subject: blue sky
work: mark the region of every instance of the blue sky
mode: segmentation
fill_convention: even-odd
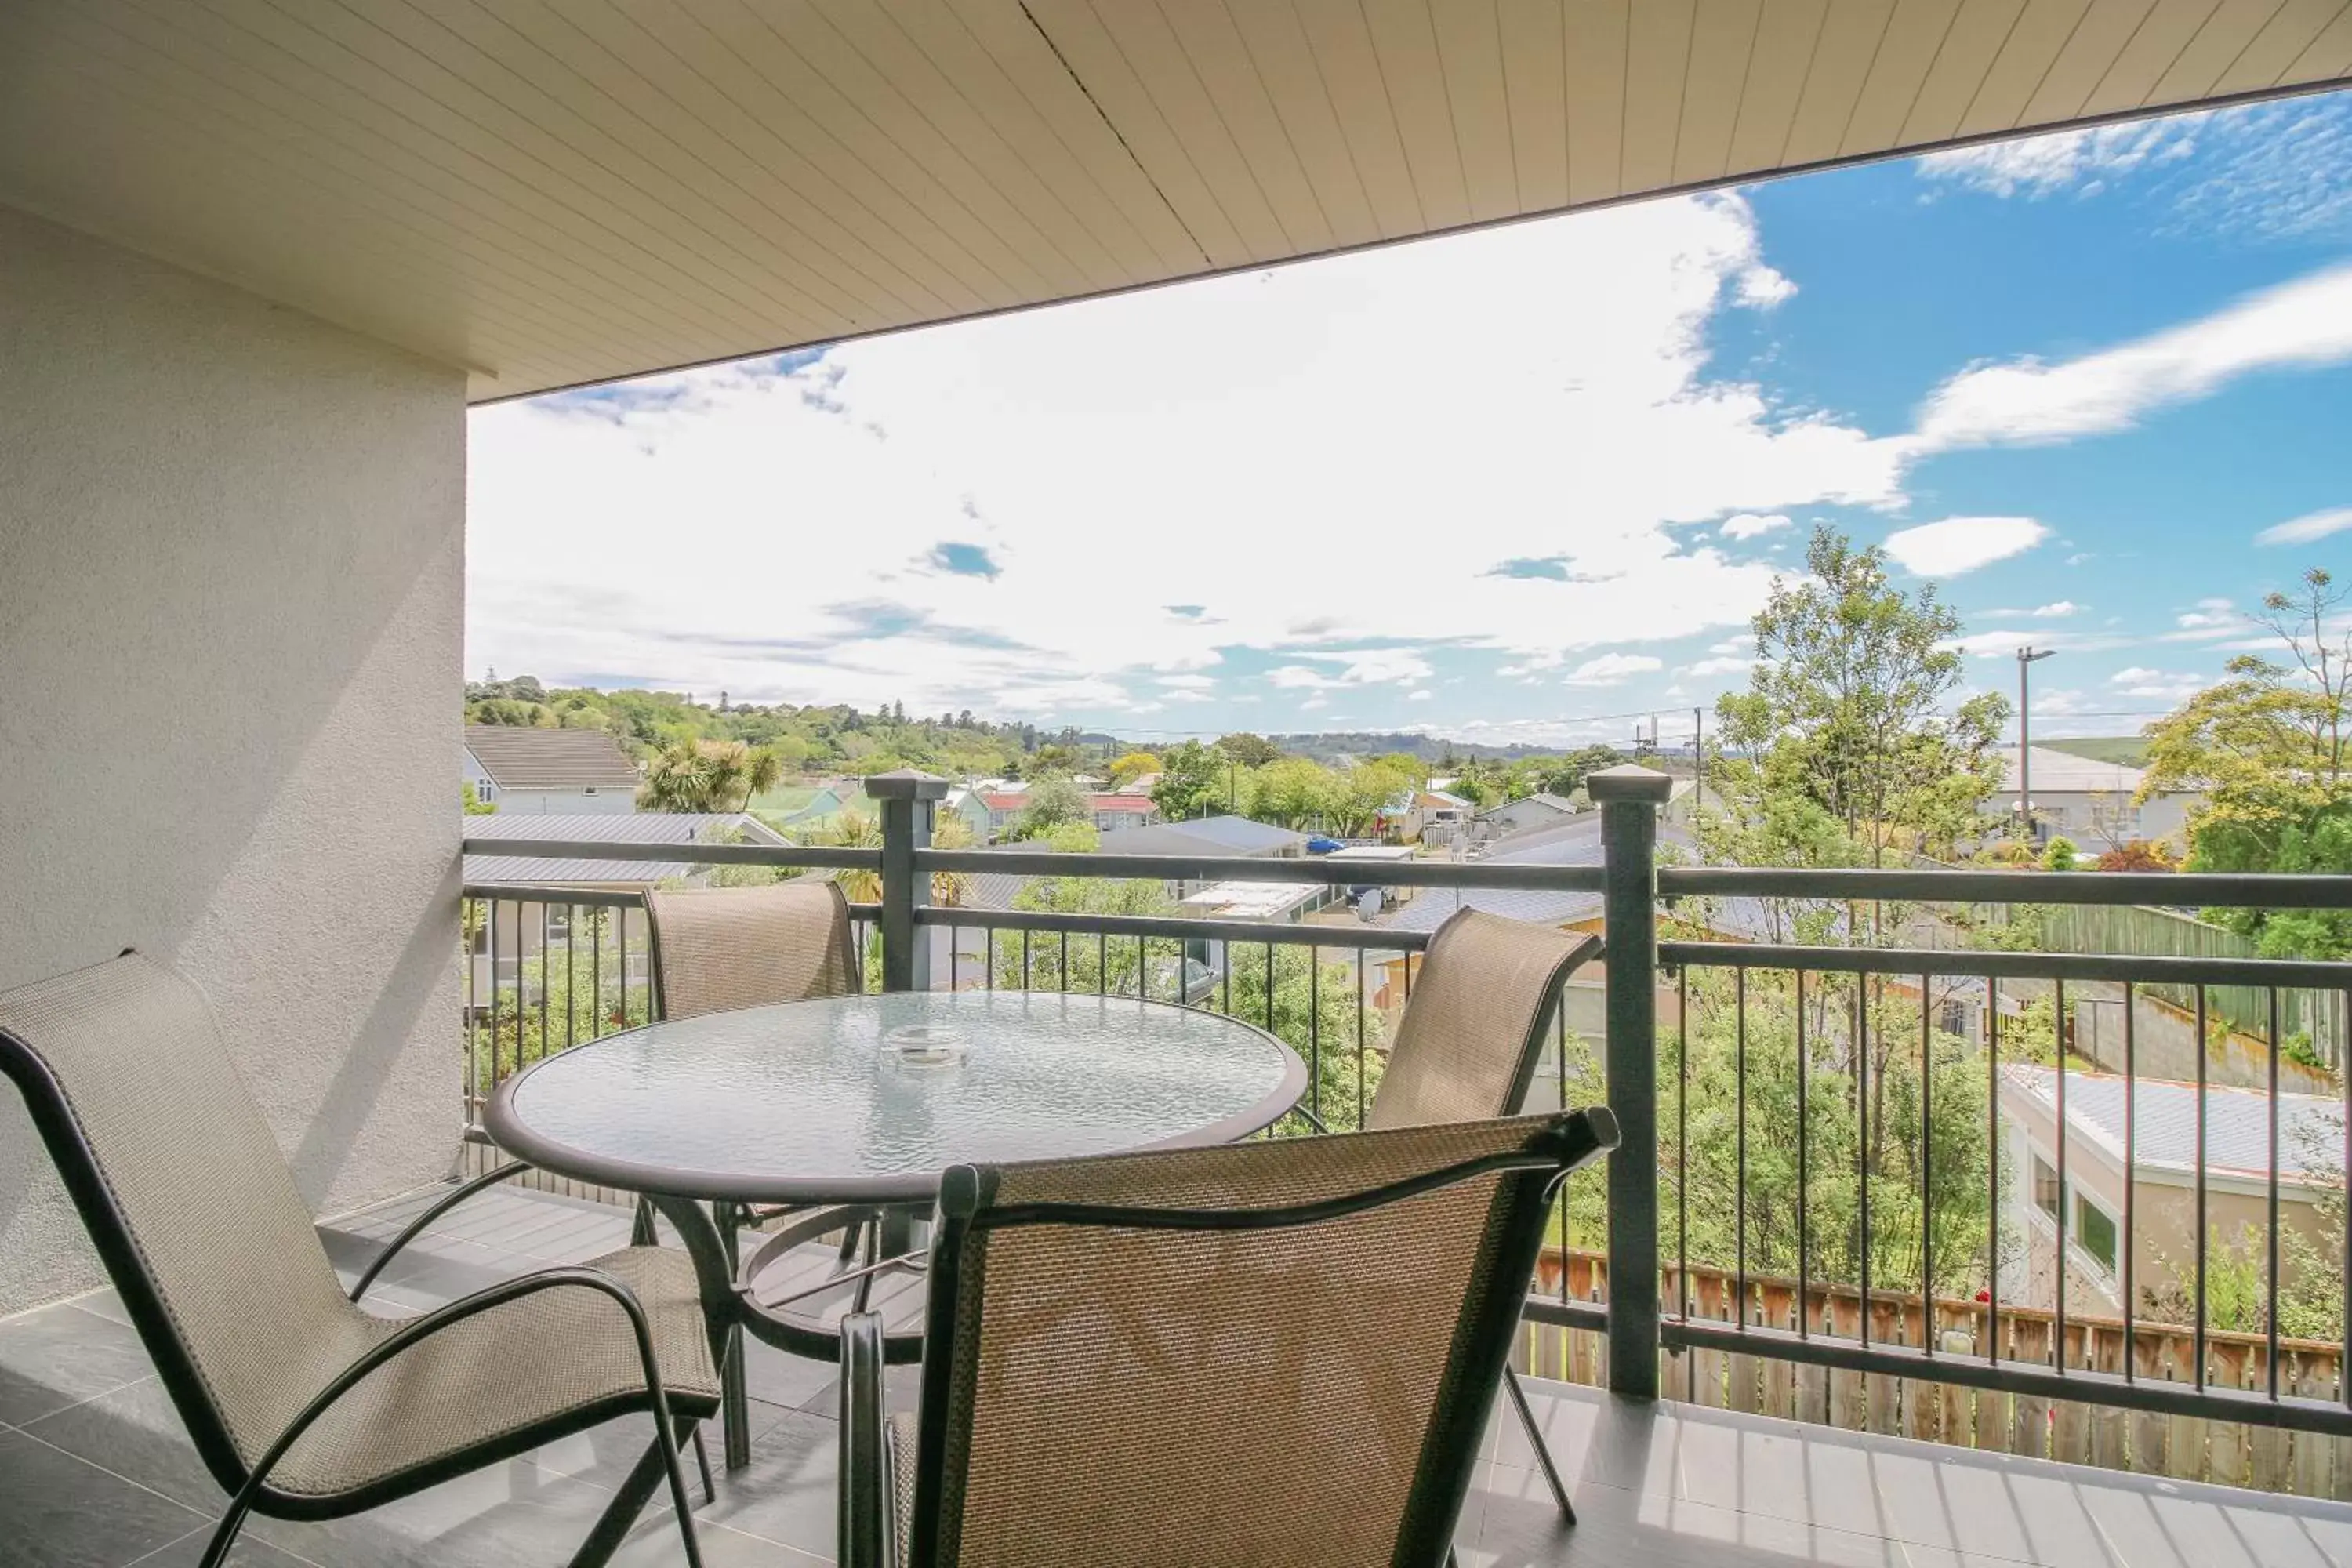
[[[2352,96],[2338,96],[2042,138],[1538,223],[483,410],[474,416],[467,669],[729,693],[738,700],[890,702],[1131,732],[1422,728],[1475,742],[1622,738],[1653,710],[1668,735],[1746,675],[1745,622],[1818,521],[1887,546],[1906,582],[1934,580],[1967,619],[1972,679],[2007,689],[2021,641],[2060,649],[2035,672],[2038,729],[2127,733],[2206,681],[2252,636],[2243,611],[2313,563],[2340,570],[2352,533]]]

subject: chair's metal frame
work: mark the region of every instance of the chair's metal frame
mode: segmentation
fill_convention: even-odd
[[[92,1241],[204,1464],[231,1499],[199,1566],[219,1568],[250,1513],[297,1521],[340,1518],[371,1510],[625,1415],[645,1410],[656,1418],[656,1438],[622,1485],[572,1561],[573,1568],[596,1568],[609,1560],[666,1478],[689,1563],[698,1568],[701,1560],[678,1453],[693,1423],[715,1412],[716,1404],[701,1396],[672,1397],[663,1384],[644,1308],[625,1282],[584,1266],[552,1268],[499,1282],[407,1321],[346,1367],[282,1431],[257,1464],[247,1466],[217,1410],[64,1090],[31,1043],[0,1028],[0,1074],[15,1082]],[[367,1375],[432,1334],[507,1302],[558,1287],[593,1289],[612,1298],[629,1318],[644,1372],[645,1386],[535,1422],[344,1491],[321,1495],[284,1491],[269,1484],[270,1471],[311,1425]],[[428,1209],[362,1276],[354,1300],[399,1247],[452,1205],[515,1170],[509,1168],[468,1183]],[[723,1344],[713,1325],[713,1356]]]
[[[1330,1200],[1280,1208],[1197,1210],[1061,1204],[995,1205],[996,1173],[967,1166],[950,1168],[943,1182],[931,1253],[927,1341],[915,1458],[914,1513],[907,1558],[900,1562],[891,1467],[901,1460],[885,1437],[880,1319],[870,1312],[845,1318],[841,1331],[839,1548],[842,1568],[943,1568],[941,1524],[950,1485],[947,1418],[957,1377],[971,1366],[971,1346],[958,1342],[957,1310],[966,1242],[975,1232],[1032,1225],[1077,1225],[1167,1230],[1259,1231],[1321,1224],[1480,1176],[1503,1175],[1496,1245],[1484,1292],[1468,1300],[1436,1395],[1392,1562],[1434,1563],[1447,1561],[1498,1384],[1507,1385],[1508,1357],[1519,1326],[1523,1285],[1539,1253],[1554,1192],[1570,1172],[1617,1146],[1617,1123],[1604,1106],[1557,1115],[1528,1149],[1483,1157]]]

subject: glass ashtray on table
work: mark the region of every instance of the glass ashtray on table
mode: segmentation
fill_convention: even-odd
[[[961,1062],[970,1046],[963,1032],[952,1026],[932,1023],[919,1023],[902,1026],[887,1030],[882,1037],[885,1056],[909,1067],[938,1067]]]

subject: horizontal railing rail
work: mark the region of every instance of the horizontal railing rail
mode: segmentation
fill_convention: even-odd
[[[1689,897],[1736,897],[1880,902],[2130,905],[2302,909],[2352,909],[2352,876],[2142,872],[2053,872],[1989,869],[1824,869],[1731,867],[1664,867],[1656,872],[1658,896],[1669,900]]]
[[[1599,892],[1603,874],[1601,867],[1500,864],[1479,861],[1332,860],[1320,858],[1201,857],[1030,851],[921,850],[915,852],[914,864],[918,871],[1146,880],[1224,881],[1344,886],[1380,886]]]

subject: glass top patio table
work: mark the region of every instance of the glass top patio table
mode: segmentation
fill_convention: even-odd
[[[1009,990],[889,994],[783,1004],[657,1023],[569,1048],[508,1079],[487,1110],[486,1130],[508,1152],[555,1173],[634,1191],[754,1204],[928,1202],[948,1166],[1225,1143],[1272,1124],[1306,1089],[1307,1070],[1296,1052],[1257,1026],[1220,1014],[1130,997]],[[945,1062],[904,1060],[894,1042],[908,1034],[950,1040]]]

